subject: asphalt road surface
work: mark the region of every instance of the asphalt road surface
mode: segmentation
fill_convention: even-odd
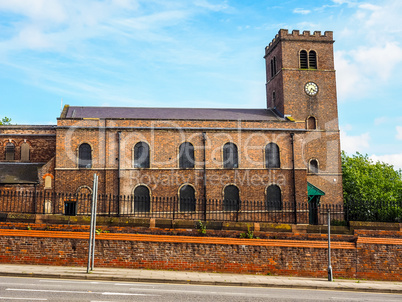
[[[293,289],[217,286],[187,285],[170,284],[136,283],[72,280],[4,277],[0,277],[0,302],[5,301],[83,301],[100,302],[123,301],[148,301],[167,302],[190,301],[214,302],[275,301],[379,301],[383,302],[394,301],[402,302],[402,295],[355,292]]]

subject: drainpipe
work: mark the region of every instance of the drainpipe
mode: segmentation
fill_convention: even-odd
[[[294,223],[297,224],[297,206],[296,193],[295,174],[295,164],[294,145],[294,133],[290,133],[291,142],[292,156],[292,170],[293,186],[293,190],[294,208]]]
[[[118,151],[117,149],[118,155],[117,159],[118,161],[118,178],[117,176],[118,181],[117,188],[117,195],[118,211],[118,215],[120,215],[120,172],[121,164],[120,166],[121,160],[121,153],[120,149],[121,141],[121,132],[119,131],[117,132],[118,136]]]
[[[204,221],[206,221],[206,195],[207,197],[206,190],[206,151],[206,132],[204,132],[202,133],[203,147],[203,188],[204,210]]]

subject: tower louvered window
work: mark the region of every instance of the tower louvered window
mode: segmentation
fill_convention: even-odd
[[[303,50],[301,50],[300,53],[300,68],[303,69],[308,69],[308,64],[307,51]]]
[[[317,69],[317,59],[316,52],[312,50],[312,51],[309,52],[309,68],[312,69]]]

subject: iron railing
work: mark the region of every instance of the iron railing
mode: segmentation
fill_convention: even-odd
[[[295,210],[293,202],[271,201],[226,200],[210,199],[186,199],[175,197],[141,197],[108,195],[98,194],[97,212],[99,216],[126,216],[144,218],[155,218],[213,221],[258,222],[283,223],[294,223],[296,217],[298,223],[318,224],[322,225],[326,224],[328,210],[330,211],[332,220],[343,223],[348,216],[345,212],[344,206],[340,204],[324,204],[316,205],[307,203],[298,203]],[[59,193],[47,191],[30,192],[0,191],[0,213],[54,214],[65,215],[81,215],[86,216],[90,215],[92,194]]]

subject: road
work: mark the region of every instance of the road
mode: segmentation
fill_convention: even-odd
[[[402,295],[371,293],[293,289],[217,286],[187,285],[170,284],[136,283],[72,280],[28,278],[0,277],[0,301],[89,301],[93,302],[132,301],[176,302],[183,301],[221,302],[270,301],[379,301],[383,302],[394,301],[402,301]]]

